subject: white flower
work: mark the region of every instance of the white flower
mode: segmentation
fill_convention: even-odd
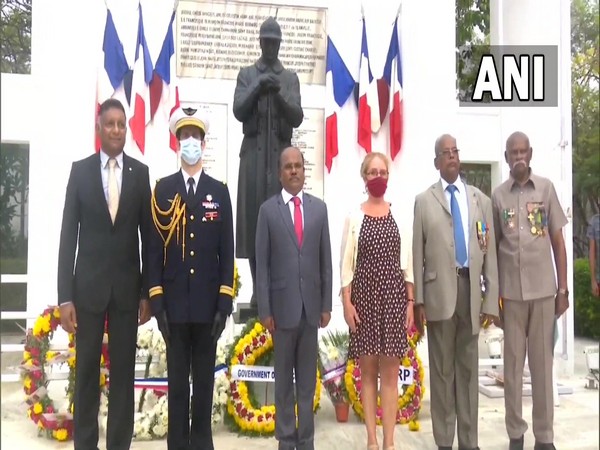
[[[140,422],[136,420],[134,423],[134,429],[133,433],[135,437],[137,437],[141,434],[143,433],[143,428]]]
[[[221,392],[218,399],[220,404],[226,404],[228,396],[227,393],[223,392]]]
[[[215,413],[212,418],[212,423],[217,424],[215,423],[220,423],[222,419],[222,417],[220,413]]]
[[[166,427],[168,424],[168,415],[166,414],[161,414],[160,418],[160,422]]]
[[[161,423],[157,423],[152,429],[152,433],[156,436],[159,437],[163,437],[166,433],[167,432],[167,428]]]
[[[142,349],[148,349],[150,346],[152,342],[154,335],[153,329],[149,328],[146,328],[139,331],[138,334],[137,345]]]

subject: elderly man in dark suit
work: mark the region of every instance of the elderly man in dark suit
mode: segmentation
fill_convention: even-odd
[[[327,326],[330,320],[332,303],[332,264],[327,209],[323,201],[304,192],[304,159],[300,150],[290,146],[282,152],[280,160],[280,179],[283,190],[263,203],[259,212],[256,237],[257,291],[260,321],[273,334],[276,378],[275,385],[276,425],[275,430],[280,450],[314,450],[314,429],[313,402],[316,380],[318,340],[318,328]],[[294,412],[297,401],[298,415]]]
[[[211,423],[216,345],[232,309],[234,261],[232,212],[229,192],[226,184],[209,176],[203,169],[203,153],[206,143],[205,139],[209,124],[200,110],[180,107],[172,116],[169,127],[178,140],[178,152],[181,158],[181,170],[157,182],[152,201],[155,230],[150,233],[149,258],[150,301],[153,313],[167,343],[169,401],[168,450],[213,450]],[[190,372],[193,385],[190,426]]]
[[[98,449],[98,429],[100,357],[106,317],[108,319],[109,349],[111,360],[110,386],[108,414],[107,449],[129,449],[133,433],[134,411],[134,373],[138,323],[149,321],[148,288],[146,273],[146,240],[150,224],[150,191],[148,167],[124,153],[126,130],[126,117],[124,108],[118,100],[108,99],[100,107],[96,129],[101,141],[101,151],[73,164],[67,187],[60,240],[58,268],[58,298],[63,329],[70,333],[76,333],[77,357],[74,403],[74,450]],[[140,243],[138,231],[142,238],[142,259],[144,270],[140,272]]]
[[[463,182],[460,177],[460,159],[455,137],[443,135],[436,140],[434,165],[440,171],[440,180],[415,198],[413,241],[413,258],[415,297],[415,321],[421,333],[426,316],[431,382],[431,411],[434,439],[440,449],[451,449],[457,427],[459,450],[478,449],[478,337],[481,324],[490,323],[498,314],[498,276],[491,200],[477,188]]]

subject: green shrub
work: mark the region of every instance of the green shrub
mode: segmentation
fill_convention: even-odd
[[[587,259],[576,259],[574,262],[574,295],[575,301],[574,320],[575,334],[578,336],[600,339],[600,299],[593,296],[591,292],[591,284],[589,263]]]

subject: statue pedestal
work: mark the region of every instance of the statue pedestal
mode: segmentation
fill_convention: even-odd
[[[258,308],[250,303],[244,303],[242,304],[238,304],[237,311],[233,315],[236,324],[245,324],[249,320],[253,318],[258,318]]]

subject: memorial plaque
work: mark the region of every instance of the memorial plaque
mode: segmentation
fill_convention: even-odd
[[[305,160],[305,183],[304,190],[309,193],[321,199],[324,199],[324,110],[317,108],[304,108],[304,119],[300,127],[293,131],[292,141],[292,145],[299,148],[303,152]]]
[[[325,22],[326,16],[326,8],[312,8],[255,3],[181,0],[177,12],[176,43],[177,67],[177,75],[181,77],[197,77],[235,80],[240,68],[251,65],[261,56],[258,34],[261,23],[270,16],[276,17],[283,34],[279,57],[284,67],[297,73],[301,84],[325,84],[326,42]]]

